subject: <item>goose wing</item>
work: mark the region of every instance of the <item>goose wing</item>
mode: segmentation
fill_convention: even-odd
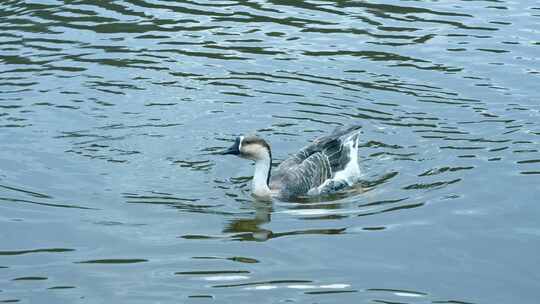
[[[342,170],[349,160],[349,153],[342,150],[344,149],[343,144],[342,137],[360,128],[360,126],[352,126],[345,128],[337,128],[329,135],[317,138],[309,145],[303,148],[284,161],[278,166],[277,171],[285,171],[291,168],[293,168],[301,164],[312,156],[319,153],[323,155],[314,157],[316,159],[325,156],[330,166],[330,174]]]
[[[312,153],[312,154],[296,165],[280,169],[271,177],[270,187],[280,189],[281,195],[284,197],[296,197],[308,194],[309,191],[320,186],[327,180],[332,177],[332,171],[331,164],[327,156],[321,152]]]

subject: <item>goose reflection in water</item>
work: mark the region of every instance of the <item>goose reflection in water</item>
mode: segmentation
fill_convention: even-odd
[[[254,213],[253,217],[247,218],[240,218],[234,219],[227,224],[222,232],[229,234],[232,233],[230,237],[231,239],[239,241],[266,241],[275,238],[286,236],[311,234],[320,235],[331,235],[344,233],[347,228],[323,229],[315,229],[297,230],[282,232],[274,232],[271,230],[261,227],[265,224],[270,223],[273,210],[273,204],[269,202],[254,200],[252,206],[254,209]]]

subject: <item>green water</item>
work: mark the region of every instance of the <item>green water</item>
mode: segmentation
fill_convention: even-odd
[[[0,302],[45,303],[538,303],[540,286],[540,109],[538,88],[540,73],[540,4],[536,1],[181,1],[147,0],[99,1],[2,1],[0,8]],[[362,124],[360,155],[363,191],[305,202],[257,202],[250,196],[251,163],[217,154],[239,135],[256,132],[271,143],[276,163],[336,126]]]

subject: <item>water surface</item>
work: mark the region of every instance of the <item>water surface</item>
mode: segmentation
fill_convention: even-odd
[[[374,303],[537,303],[539,297],[540,177],[538,84],[540,75],[540,4],[535,1],[188,1],[132,0],[118,1],[1,1],[0,15],[0,301],[26,303],[253,303]],[[276,164],[307,143],[341,125],[362,124],[360,157],[363,174],[362,190],[305,202],[255,202],[249,193],[252,166],[245,161],[216,155],[239,135],[257,132],[271,143]]]

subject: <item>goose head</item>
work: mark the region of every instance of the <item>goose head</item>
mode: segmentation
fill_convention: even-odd
[[[269,144],[264,140],[256,136],[241,136],[237,137],[234,144],[222,153],[225,155],[229,154],[238,156],[242,158],[251,160],[256,161],[262,160],[271,159],[271,152]]]
[[[272,159],[270,147],[267,142],[260,138],[255,136],[238,136],[236,139],[234,144],[226,150],[221,153],[226,154],[236,155],[242,158],[255,161],[255,169],[252,181],[252,194],[258,198],[268,199],[272,193],[269,187],[271,166]]]

